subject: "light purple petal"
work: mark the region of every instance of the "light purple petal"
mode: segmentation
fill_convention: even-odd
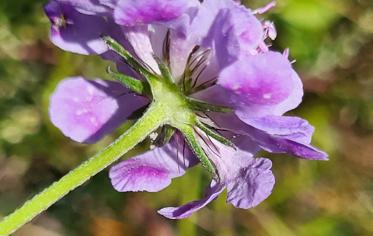
[[[119,0],[118,4],[114,12],[114,15],[116,23],[122,25],[131,27],[140,25],[149,24],[155,22],[161,22],[173,20],[177,18],[183,14],[186,9],[188,5],[188,0],[135,0],[137,1],[129,0]]]
[[[109,16],[113,13],[114,7],[116,4],[118,0],[54,0],[54,1],[66,4],[72,6],[78,11],[84,14],[92,15],[96,15]]]
[[[233,54],[238,52],[241,54],[245,53],[250,54],[254,53],[254,51],[263,40],[263,36],[264,34],[262,26],[260,22],[253,14],[251,10],[242,5],[240,5],[231,8],[228,15],[230,21],[229,26],[225,25],[222,27],[227,27],[228,31],[227,30],[229,40],[228,41],[228,50]]]
[[[194,35],[201,38],[201,43],[199,43],[202,47],[211,49],[210,60],[209,65],[203,76],[206,80],[216,77],[220,71],[238,59],[239,56],[254,53],[263,39],[263,29],[260,22],[252,13],[249,9],[237,3],[230,0],[205,0],[201,6],[198,13],[193,22],[192,29],[193,27]]]
[[[285,112],[295,108],[301,101],[303,93],[302,83],[286,57],[277,52],[268,51],[270,52],[263,53],[253,56],[244,57],[230,66],[223,70],[218,79],[218,84],[226,89],[230,94],[229,99],[233,106],[250,116],[281,115]]]
[[[128,94],[128,90],[120,84],[115,82],[99,80],[86,80],[81,77],[72,77],[61,81],[54,92],[51,97],[49,110],[52,123],[62,131],[65,135],[78,142],[90,143],[95,142],[122,124],[133,111],[145,105],[148,101],[142,97],[132,94]]]
[[[55,1],[51,1],[44,8],[52,24],[51,28],[50,37],[51,41],[57,46],[64,50],[82,54],[99,54],[107,51],[107,47],[100,37],[103,34],[108,33],[109,24],[101,17],[83,14],[77,11],[70,5],[59,3]]]
[[[170,184],[172,179],[181,176],[185,173],[186,169],[194,165],[198,162],[189,150],[183,152],[183,143],[175,140],[179,137],[175,137],[170,143],[158,148],[152,150],[140,155],[121,162],[110,169],[110,176],[112,184],[116,190],[120,192],[135,191],[140,191],[157,192],[165,188]]]
[[[141,60],[143,62],[156,73],[160,74],[160,72],[157,63],[154,58],[154,52],[150,38],[150,34],[147,26],[140,26],[138,27],[133,27],[129,32],[128,30],[125,34],[127,39],[131,45],[135,53]]]
[[[285,153],[294,155],[300,158],[312,160],[327,160],[327,155],[323,152],[307,143],[310,137],[307,137],[307,132],[310,132],[310,127],[304,129],[304,126],[297,131],[305,133],[296,133],[292,134],[290,133],[286,135],[274,134],[277,133],[286,132],[286,129],[277,127],[275,126],[266,128],[256,123],[257,128],[256,128],[245,123],[236,116],[232,114],[218,114],[214,116],[215,122],[226,129],[230,130],[230,131],[239,135],[245,135],[249,137],[262,148],[270,152],[277,153]],[[279,125],[282,122],[277,121]]]
[[[197,211],[204,207],[216,198],[225,188],[223,185],[216,184],[212,184],[213,186],[207,189],[205,197],[199,200],[187,203],[187,204],[177,207],[167,207],[159,210],[158,213],[170,219],[182,219],[188,217]]]
[[[298,117],[284,116],[274,116],[254,117],[248,116],[244,113],[239,111],[235,113],[240,119],[251,126],[264,131],[269,134],[274,135],[285,137],[289,139],[309,144],[311,140],[314,129],[307,121]]]
[[[131,22],[133,23],[132,27],[127,28],[126,37],[131,44],[137,56],[156,73],[160,73],[159,69],[155,60],[154,59],[154,55],[162,59],[166,55],[163,55],[163,46],[166,36],[167,31],[170,30],[171,40],[170,50],[171,52],[171,67],[176,79],[181,73],[174,73],[178,70],[184,70],[185,66],[185,61],[188,56],[189,48],[182,44],[184,42],[189,42],[194,40],[185,40],[190,23],[200,3],[197,0],[179,1],[163,1],[162,4],[157,4],[161,9],[150,9],[149,16],[150,18],[145,22]],[[157,15],[163,14],[162,11],[167,9],[167,5],[174,6],[180,6],[180,15],[172,19],[160,21],[157,19]],[[120,4],[131,4],[132,7],[137,7],[144,3],[148,6],[144,8],[140,8],[141,12],[147,10],[149,5],[153,4],[152,2],[144,1],[133,2],[125,1],[119,3],[115,13],[119,14],[123,13],[120,7]],[[172,62],[177,61],[178,57],[182,57],[184,63],[179,63],[175,64]],[[182,48],[182,53],[179,51],[175,52],[174,48]],[[181,43],[179,37],[183,39]],[[126,10],[130,10],[130,8],[126,8]],[[131,18],[130,21],[135,20]]]
[[[220,50],[220,47],[227,48],[231,54],[241,54],[236,49],[251,51],[251,50],[256,49],[263,38],[263,31],[261,23],[253,14],[251,10],[242,5],[231,0],[205,0],[202,4],[194,22],[195,29],[203,38],[203,42],[202,46],[207,47],[216,47],[216,50]],[[199,27],[203,25],[206,27]]]
[[[227,68],[221,73],[218,82],[221,86],[233,92],[244,103],[249,105],[253,104],[258,105],[272,105],[277,104],[285,100],[290,95],[292,90],[294,87],[290,78],[293,71],[290,63],[282,54],[275,52],[269,52],[254,56],[250,56],[242,58],[238,61]]]
[[[243,123],[239,129],[243,130],[264,149],[270,152],[279,153],[286,153],[294,155],[301,158],[313,160],[327,160],[327,154],[310,145],[314,128],[306,121],[297,117],[275,116],[270,116],[255,118],[248,116],[244,113],[236,112],[239,118],[251,127],[242,128]]]
[[[242,162],[247,163],[239,169],[238,174],[235,178],[228,181],[227,186],[228,195],[226,200],[236,207],[246,209],[254,207],[263,201],[271,194],[275,181],[275,179],[271,170],[271,162],[269,159],[261,158],[250,158],[246,156],[241,157],[236,155],[236,157],[230,161],[235,162]]]
[[[254,136],[256,141],[258,141],[261,147],[266,150],[270,152],[277,153],[285,153],[297,156],[297,157],[310,160],[328,160],[328,155],[324,152],[308,144],[303,143],[292,140],[287,138],[268,134],[263,132],[264,133],[257,132]]]

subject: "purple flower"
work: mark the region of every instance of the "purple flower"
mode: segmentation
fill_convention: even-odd
[[[286,112],[295,108],[300,104],[303,94],[302,82],[285,55],[271,50],[264,41],[276,38],[276,32],[272,22],[258,20],[255,15],[262,13],[272,7],[274,3],[253,12],[232,0],[206,0],[201,3],[196,0],[78,0],[53,0],[46,5],[45,10],[52,23],[51,40],[61,49],[82,54],[97,54],[116,63],[120,72],[132,75],[140,81],[144,81],[141,75],[134,73],[122,59],[110,51],[100,36],[107,35],[117,40],[140,61],[142,66],[158,76],[162,75],[159,60],[163,61],[170,71],[173,82],[185,96],[215,106],[223,105],[232,108],[232,113],[196,109],[195,113],[201,126],[193,127],[201,147],[214,167],[216,174],[202,199],[182,206],[163,208],[158,212],[168,218],[177,219],[186,217],[205,206],[226,189],[228,193],[227,201],[236,207],[246,209],[256,206],[270,195],[275,182],[269,159],[254,157],[261,148],[270,152],[291,154],[301,158],[316,160],[327,160],[326,154],[310,145],[313,128],[307,121],[297,117],[283,116]],[[61,82],[51,98],[50,113],[52,122],[67,136],[76,141],[89,143],[97,141],[123,123],[133,112],[138,111],[152,101],[145,93],[133,94],[120,83],[100,80],[88,80],[74,76]],[[182,132],[172,129],[174,133],[168,143],[159,142],[163,136],[161,131],[151,136],[154,146],[147,152],[113,166],[110,171],[110,178],[115,189],[122,192],[133,191],[159,191],[167,187],[173,178],[182,176],[187,169],[199,163],[197,156],[186,144]],[[215,136],[202,128],[216,130]],[[224,140],[229,140],[233,145],[228,145]]]

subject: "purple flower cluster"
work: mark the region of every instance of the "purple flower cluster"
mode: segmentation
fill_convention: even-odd
[[[174,81],[188,97],[209,103],[231,107],[233,112],[196,112],[199,121],[211,127],[233,143],[234,147],[223,144],[196,127],[199,143],[215,168],[217,174],[208,187],[203,198],[179,207],[162,208],[159,213],[169,218],[176,219],[187,217],[213,200],[223,191],[227,190],[227,201],[236,207],[246,209],[256,206],[270,195],[275,182],[269,159],[255,157],[260,149],[275,153],[287,153],[301,158],[315,160],[327,160],[326,154],[310,145],[313,128],[307,121],[297,117],[282,115],[300,104],[303,94],[302,84],[286,54],[272,51],[267,44],[277,36],[272,22],[258,20],[256,16],[268,10],[274,4],[253,11],[232,0],[115,0],[51,0],[44,8],[51,22],[51,41],[63,50],[81,54],[97,54],[104,58],[115,62],[120,72],[142,80],[141,76],[134,73],[122,59],[110,50],[102,39],[102,35],[108,35],[117,41],[155,74],[161,74],[156,58],[161,58],[168,65]],[[51,97],[50,112],[51,120],[65,135],[78,142],[93,143],[112,131],[128,119],[132,113],[148,105],[152,101],[148,97],[132,93],[120,83],[98,79],[89,80],[79,77],[71,77],[61,82]],[[114,188],[119,191],[160,191],[170,184],[172,179],[183,175],[187,170],[200,162],[186,144],[181,134],[177,131],[168,143],[154,147],[149,151],[111,167],[110,176]]]

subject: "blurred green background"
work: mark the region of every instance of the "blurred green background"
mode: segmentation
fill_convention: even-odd
[[[192,217],[181,221],[167,220],[156,214],[156,209],[166,206],[179,204],[199,197],[208,180],[200,168],[195,168],[184,177],[173,182],[172,186],[159,193],[119,193],[113,190],[105,171],[69,195],[15,234],[21,236],[91,235],[96,236],[142,235],[167,236],[175,235],[188,236],[201,235],[326,236],[338,236],[373,235],[373,26],[373,0],[279,0],[276,8],[261,18],[274,20],[280,35],[273,47],[283,50],[289,46],[292,58],[296,58],[296,66],[304,82],[306,94],[303,103],[294,113],[308,119],[316,128],[313,143],[329,153],[330,162],[315,162],[300,160],[289,156],[269,155],[275,164],[273,168],[277,181],[273,194],[264,203],[252,210],[238,210],[225,203],[225,196],[221,196],[212,204]],[[51,44],[48,39],[49,23],[42,10],[43,0],[0,0],[0,214],[6,215],[26,200],[112,141],[116,134],[94,145],[79,145],[64,137],[50,122],[48,116],[48,98],[58,82],[66,76],[77,75],[106,78],[105,71],[107,63],[95,57],[84,57],[61,51]],[[263,5],[265,1],[249,0],[244,3],[253,8]]]

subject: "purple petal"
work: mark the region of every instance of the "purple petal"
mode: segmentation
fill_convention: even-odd
[[[210,63],[204,75],[203,75],[206,79],[210,79],[218,75],[221,70],[238,59],[239,55],[244,54],[250,54],[255,51],[258,46],[263,39],[263,29],[259,20],[254,16],[250,10],[243,6],[230,0],[205,0],[202,4],[192,26],[195,35],[202,38],[201,44],[199,43],[202,47],[211,49]]]
[[[111,16],[109,15],[112,14],[112,13],[116,4],[118,0],[54,0],[54,1],[66,4],[72,6],[78,11],[84,14],[93,15]]]
[[[263,40],[263,29],[261,24],[259,20],[255,17],[251,11],[244,6],[240,5],[231,8],[229,12],[229,18],[230,22],[228,28],[232,28],[226,32],[230,35],[228,42],[229,48],[228,48],[231,53],[235,53],[240,52],[240,54],[245,53],[252,54],[254,51]]]
[[[141,27],[134,27],[129,31],[125,33],[127,39],[131,45],[136,55],[149,67],[154,71],[159,74],[160,74],[160,72],[157,63],[154,58],[154,52],[150,38],[150,35],[148,30],[147,27],[143,26]]]
[[[254,207],[263,201],[271,194],[275,181],[275,179],[271,170],[271,162],[269,159],[261,158],[249,158],[245,156],[241,157],[237,157],[232,162],[238,161],[242,161],[246,163],[238,172],[238,174],[235,178],[230,180],[227,184],[227,190],[228,192],[227,201],[234,205],[235,207],[242,208],[246,209]]]
[[[177,207],[167,207],[159,210],[158,213],[170,219],[180,219],[188,217],[197,211],[204,207],[216,198],[225,188],[223,185],[215,184],[214,185],[214,186],[208,188],[208,189],[204,198],[196,201],[190,202],[184,205]]]
[[[79,7],[76,6],[83,4],[81,2],[74,3],[66,0],[65,3],[58,1],[50,1],[44,8],[46,14],[51,22],[51,28],[50,37],[52,42],[57,46],[64,50],[86,55],[89,54],[100,54],[106,52],[108,49],[106,45],[101,38],[102,35],[109,35],[116,39],[122,43],[124,41],[123,30],[122,28],[114,23],[112,18],[93,14],[91,15],[84,14],[78,11]]]
[[[236,112],[239,119],[240,119],[252,127],[252,128],[246,132],[255,140],[259,143],[262,148],[268,151],[278,153],[288,153],[302,158],[314,160],[327,160],[327,154],[310,145],[314,128],[306,121],[297,117],[275,116],[269,116],[257,118],[253,118],[241,112]]]
[[[205,0],[202,4],[194,22],[196,27],[198,25],[200,29],[196,29],[204,38],[202,46],[213,48],[220,51],[220,46],[224,48],[228,48],[228,51],[232,54],[240,54],[236,49],[245,50],[249,51],[257,48],[263,37],[263,30],[260,21],[252,14],[251,10],[242,5],[231,0]],[[201,27],[202,24],[206,27]]]
[[[308,144],[303,143],[299,142],[286,138],[278,136],[266,134],[267,133],[261,133],[257,132],[255,136],[255,140],[259,142],[260,146],[264,149],[270,152],[277,153],[286,153],[294,155],[300,158],[311,160],[328,160],[328,155],[324,152]]]
[[[273,127],[264,127],[264,124],[253,123],[256,127],[247,124],[242,121],[236,116],[232,114],[220,114],[214,116],[214,120],[222,127],[226,128],[239,135],[245,135],[249,137],[262,148],[270,152],[277,153],[287,153],[301,158],[313,160],[327,160],[327,154],[312,146],[307,143],[310,138],[311,127],[305,126],[298,129],[291,129],[287,130],[282,127],[276,127],[276,125],[280,125],[281,121],[277,120],[277,124],[273,123]],[[299,133],[290,133],[291,130],[298,132]],[[285,118],[284,124],[287,118]]]
[[[170,184],[172,179],[183,175],[186,169],[194,165],[198,162],[189,151],[183,153],[183,144],[181,144],[176,141],[177,137],[168,144],[162,147],[154,149],[148,152],[121,162],[110,169],[110,176],[112,184],[116,190],[120,192],[135,191],[140,191],[157,192],[165,188]]]
[[[240,119],[251,126],[264,131],[269,134],[281,136],[286,138],[304,143],[310,143],[314,129],[307,121],[298,117],[282,116],[275,116],[255,117],[251,117],[242,112],[239,111],[235,113],[238,117]]]
[[[116,23],[122,25],[131,27],[140,25],[149,24],[155,22],[161,22],[173,20],[177,18],[183,14],[186,9],[188,5],[188,0],[139,0],[135,1],[131,0],[119,0],[118,4],[114,12],[114,15]]]
[[[147,100],[141,97],[131,94],[125,94],[129,91],[118,83],[109,81],[97,80],[86,80],[81,77],[73,77],[62,80],[51,97],[50,106],[49,110],[52,123],[62,131],[65,135],[78,142],[91,143],[96,141],[112,131],[123,123],[131,113],[140,107],[146,104]]]
[[[301,101],[303,94],[303,90],[301,81],[296,73],[292,68],[291,64],[286,57],[279,53],[270,51],[268,52],[259,54],[255,56],[249,56],[243,57],[238,61],[223,70],[218,79],[218,84],[226,89],[230,93],[229,98],[231,103],[236,109],[246,113],[251,116],[280,115],[298,106]]]
[[[221,74],[218,81],[219,85],[231,91],[244,103],[249,105],[253,104],[258,105],[275,105],[285,100],[291,93],[294,88],[291,78],[293,71],[290,63],[282,54],[275,52],[270,52],[252,56],[244,57],[224,70]]]

